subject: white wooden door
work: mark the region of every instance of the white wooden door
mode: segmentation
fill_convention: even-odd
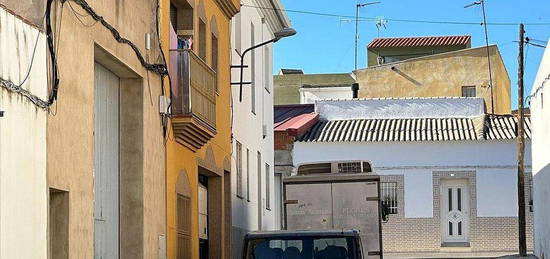
[[[94,103],[94,214],[94,258],[99,259],[106,259],[119,258],[119,87],[119,78],[109,70],[95,62]]]
[[[441,208],[441,227],[442,243],[462,243],[469,242],[469,190],[467,180],[452,180],[442,179],[440,192],[441,202],[440,200]]]

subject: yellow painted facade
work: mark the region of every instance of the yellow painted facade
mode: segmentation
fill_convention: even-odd
[[[218,58],[216,106],[215,110],[216,114],[215,135],[204,146],[194,151],[176,141],[176,137],[173,129],[173,119],[168,122],[168,136],[166,142],[166,190],[167,232],[167,258],[177,258],[178,253],[177,208],[177,193],[176,186],[180,183],[186,184],[190,195],[190,210],[187,214],[191,219],[191,225],[190,234],[191,240],[187,258],[199,258],[199,173],[208,177],[208,207],[209,221],[217,224],[209,224],[209,258],[229,258],[231,213],[230,206],[226,205],[230,198],[231,155],[230,70],[230,19],[238,10],[240,3],[236,0],[178,0],[189,4],[193,9],[193,33],[195,39],[193,51],[198,54],[200,50],[198,42],[201,36],[206,36],[206,63],[212,66],[212,32],[216,30],[218,46]],[[161,43],[166,56],[169,60],[170,24],[170,5],[179,1],[161,0]],[[206,33],[201,35],[199,29],[199,20],[205,23]],[[167,94],[169,90],[169,82],[167,77],[164,84]],[[178,75],[171,74],[172,79]],[[187,178],[182,181],[181,177]]]

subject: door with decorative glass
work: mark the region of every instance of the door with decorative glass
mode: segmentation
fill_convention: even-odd
[[[441,187],[440,189],[441,229],[442,245],[455,245],[462,244],[467,245],[469,241],[469,189],[467,180],[463,179],[441,179]]]

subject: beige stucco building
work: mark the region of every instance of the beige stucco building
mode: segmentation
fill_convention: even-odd
[[[486,47],[468,48],[436,54],[417,57],[395,62],[385,63],[354,71],[359,87],[359,98],[382,98],[393,97],[397,98],[408,97],[484,97],[488,113],[509,114],[511,110],[510,81],[508,74],[497,46],[489,46],[491,64],[493,95],[491,99],[491,91]],[[494,111],[491,109],[494,104]]]
[[[165,177],[165,151],[163,135],[163,122],[159,113],[159,98],[162,94],[160,76],[155,72],[146,70],[138,58],[137,52],[143,55],[145,63],[161,63],[156,22],[157,18],[156,1],[146,0],[131,1],[87,1],[92,11],[119,32],[120,36],[135,44],[136,51],[127,44],[116,40],[113,33],[102,22],[93,20],[90,12],[80,7],[86,3],[79,1],[53,1],[51,17],[56,45],[60,82],[57,102],[51,107],[47,128],[47,154],[48,186],[51,196],[59,197],[49,203],[50,222],[49,235],[52,258],[164,258],[166,228]]]
[[[301,73],[293,73],[287,74],[283,73],[273,76],[274,96],[274,105],[293,104],[299,104],[301,101],[301,90],[304,85],[309,87],[322,88],[326,91],[326,89],[334,89],[337,91],[342,90],[337,86],[346,85],[350,85],[356,82],[355,81],[350,73],[337,73],[315,74],[305,74]],[[351,95],[351,88],[348,88]]]

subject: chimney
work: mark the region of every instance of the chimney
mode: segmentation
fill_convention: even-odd
[[[352,87],[352,98],[358,98],[358,96],[359,84],[357,83],[353,83],[351,89]]]

